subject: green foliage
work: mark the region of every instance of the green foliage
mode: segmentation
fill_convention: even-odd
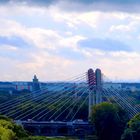
[[[7,129],[11,129],[11,131],[14,127],[13,123],[11,121],[1,120],[0,121],[0,126]]]
[[[10,99],[11,97],[11,96],[8,91],[0,91],[0,102],[4,102]]]
[[[93,107],[92,116],[91,120],[95,125],[97,133],[97,135],[99,138],[99,140],[120,140],[121,134],[122,134],[127,121],[127,116],[125,112],[120,108],[117,105],[105,102],[102,103]]]
[[[127,127],[124,132],[121,138],[121,140],[140,140],[140,113],[138,114],[131,119],[128,123]]]
[[[131,129],[129,128],[125,129],[125,130],[121,137],[121,140],[133,140],[133,133]]]
[[[20,126],[16,124],[10,119],[4,116],[0,116],[0,140],[17,140],[24,137],[27,137],[28,135],[24,129]]]
[[[47,140],[47,138],[42,136],[29,136],[31,137],[26,137],[19,139],[22,140]]]
[[[93,136],[86,136],[85,140],[98,140],[98,137],[95,135],[91,135]]]
[[[0,140],[11,140],[15,139],[15,134],[12,130],[4,128],[5,127],[0,126]]]
[[[2,115],[0,115],[0,120],[13,121],[11,119],[6,116]]]
[[[12,125],[14,126],[12,130],[13,130],[14,133],[15,131],[16,137],[20,138],[27,137],[28,137],[28,135],[26,131],[24,130],[22,126],[15,124]]]
[[[19,140],[79,140],[76,138],[62,137],[50,137],[36,136],[32,136],[25,138]],[[89,139],[88,138],[88,140],[89,140]]]

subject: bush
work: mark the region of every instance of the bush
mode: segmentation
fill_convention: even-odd
[[[124,132],[121,138],[121,140],[140,140],[140,113],[135,116],[128,122],[127,127]]]

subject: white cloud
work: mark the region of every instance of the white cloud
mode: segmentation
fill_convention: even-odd
[[[28,49],[17,48],[14,46],[0,46],[0,51],[11,52],[14,56],[15,54],[14,58],[7,56],[0,56],[0,63],[2,67],[0,71],[2,76],[1,75],[1,80],[30,80],[35,72],[41,80],[45,81],[49,80],[66,79],[74,75],[81,73],[86,72],[88,68],[92,67],[94,68],[98,67],[102,69],[104,73],[113,79],[117,76],[120,79],[139,79],[140,75],[139,68],[140,56],[140,52],[106,52],[96,49],[91,49],[81,48],[77,46],[77,42],[82,39],[85,39],[89,37],[99,38],[111,38],[115,40],[119,39],[125,43],[131,44],[130,39],[134,39],[134,43],[136,41],[134,37],[139,35],[139,24],[140,20],[139,15],[135,14],[118,13],[88,12],[67,12],[60,10],[57,6],[52,6],[48,8],[31,7],[24,4],[20,6],[14,5],[8,5],[0,7],[0,13],[1,17],[0,22],[0,36],[16,36],[20,37],[29,44]],[[68,49],[82,55],[84,59],[71,59],[63,57],[63,54],[58,54],[56,53],[64,49]],[[32,21],[28,21],[31,18],[35,17],[38,22],[38,26],[34,25],[34,27],[24,24]],[[47,22],[50,17],[51,19],[50,23],[56,25],[56,29],[54,26],[48,26]],[[19,20],[20,14],[24,18],[24,22]],[[44,17],[42,21],[38,21],[38,17]],[[42,27],[40,23],[45,22],[46,26]],[[63,30],[59,25],[66,26]],[[64,55],[70,55],[69,51],[68,53]],[[29,19],[26,21],[26,17]],[[140,45],[138,44],[136,47]]]
[[[24,55],[24,58],[30,56],[27,61],[21,60],[19,59],[21,58],[17,58],[17,60],[11,59],[11,60],[6,57],[8,56],[3,56],[2,60],[5,60],[4,64],[0,63],[6,68],[8,63],[10,63],[9,68],[12,71],[5,71],[5,74],[0,78],[3,79],[11,80],[17,74],[13,74],[13,77],[10,76],[8,77],[4,75],[11,75],[12,72],[15,68],[15,72],[21,76],[14,78],[17,80],[27,79],[27,80],[35,73],[37,73],[43,80],[48,79],[54,80],[61,79],[67,76],[67,74],[65,74],[61,71],[66,71],[69,67],[70,73],[71,71],[70,66],[75,62],[71,60],[65,59],[61,56],[56,56],[52,54],[51,54],[49,50],[57,51],[61,48],[70,47],[68,48],[74,49],[76,46],[77,41],[84,37],[82,37],[77,35],[73,36],[63,37],[61,36],[56,32],[52,30],[40,28],[29,28],[22,25],[14,21],[8,20],[3,20],[3,28],[0,27],[0,34],[8,37],[11,36],[16,36],[20,37],[24,40],[29,43],[32,49],[29,48],[25,49],[19,48],[17,53]],[[13,46],[4,46],[4,48],[3,49],[1,45],[1,50],[4,49],[7,53],[7,48],[12,54],[12,52],[15,47]],[[13,27],[15,28],[11,28],[11,24]],[[56,77],[53,75],[57,75]],[[21,57],[23,56],[18,56]]]
[[[17,47],[10,45],[2,45],[1,44],[0,49],[1,52],[6,51],[15,52],[19,49]]]

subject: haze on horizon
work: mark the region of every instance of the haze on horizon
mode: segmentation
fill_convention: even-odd
[[[123,2],[119,0],[103,0],[99,2],[98,0],[42,0],[1,0],[0,3],[0,66],[1,64],[0,73],[1,73],[0,80],[1,81],[31,80],[35,73],[41,81],[63,80],[68,78],[85,72],[90,68],[100,68],[107,77],[113,80],[124,81],[140,81],[140,4],[140,0],[123,0]]]

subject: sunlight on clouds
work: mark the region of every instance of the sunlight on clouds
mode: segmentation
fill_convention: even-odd
[[[85,11],[81,12],[77,11],[72,12],[63,10],[56,5],[52,5],[48,7],[30,6],[26,4],[18,5],[14,3],[10,4],[0,6],[0,17],[1,15],[0,24],[0,36],[9,37],[15,36],[20,38],[24,40],[27,44],[27,48],[23,48],[22,45],[18,48],[15,46],[4,44],[0,46],[0,50],[10,56],[2,55],[0,57],[0,63],[2,67],[0,71],[2,75],[1,78],[3,80],[31,80],[32,76],[36,73],[40,79],[44,81],[49,80],[66,79],[76,74],[86,72],[88,68],[92,67],[94,68],[98,67],[102,69],[106,75],[113,79],[117,78],[123,80],[136,80],[140,78],[139,64],[140,60],[140,50],[138,50],[140,42],[136,43],[140,37],[139,30],[139,24],[140,20],[139,15],[134,13],[130,14],[121,12],[116,12],[108,13],[110,12],[92,11]],[[123,50],[123,52],[118,46],[116,50],[111,49],[107,50],[104,48],[99,48],[99,44],[91,43],[91,47],[89,48],[84,47],[82,48],[78,46],[78,42],[85,39],[89,39],[91,38],[99,39],[99,41],[109,38],[111,41],[116,40],[125,44],[126,44],[132,48],[132,51]],[[37,26],[27,26],[30,18],[35,18],[38,22]],[[45,27],[41,26],[41,22],[45,22],[46,26]],[[20,18],[21,14],[24,19],[24,23]],[[77,56],[75,58],[72,54],[73,51]],[[61,28],[60,25],[65,26],[65,28]],[[48,26],[52,24],[57,25],[55,26]],[[39,21],[40,17],[44,20]],[[77,57],[83,57],[79,60]],[[132,38],[135,43],[133,45]],[[93,45],[97,46],[94,49]],[[28,17],[28,20],[25,18]],[[113,47],[116,45],[111,46]]]
[[[57,81],[57,79],[61,79],[64,77],[67,77],[67,74],[64,74],[60,71],[66,71],[68,67],[72,66],[72,63],[74,63],[70,60],[66,60],[63,58],[57,56],[53,56],[48,54],[45,52],[39,52],[41,53],[33,54],[33,60],[32,62],[19,64],[18,67],[21,71],[26,71],[26,70],[30,72],[30,75],[34,73],[38,73],[39,74],[41,79],[45,80],[46,79],[54,80]],[[63,74],[63,77],[62,76]]]

